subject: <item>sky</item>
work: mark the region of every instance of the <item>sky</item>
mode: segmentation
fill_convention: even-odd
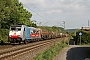
[[[90,0],[19,0],[23,5],[25,9],[26,9],[30,12],[32,13],[32,17],[31,19],[32,21],[36,21],[36,24],[40,26],[53,26],[64,27],[64,25],[65,25],[65,29],[77,29],[82,27],[83,26],[87,26],[88,24],[89,19],[90,21]],[[65,21],[65,24],[64,23]]]

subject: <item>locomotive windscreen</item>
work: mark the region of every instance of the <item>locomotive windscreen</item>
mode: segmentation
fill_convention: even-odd
[[[10,31],[11,30],[21,31],[21,26],[11,26],[11,27]]]

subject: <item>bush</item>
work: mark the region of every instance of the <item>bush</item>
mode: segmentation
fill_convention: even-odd
[[[90,31],[86,31],[80,30],[76,32],[76,35],[75,39],[78,45],[79,43],[80,45],[80,38],[79,33],[82,32],[81,40],[81,44],[90,44]]]
[[[1,29],[0,32],[0,41],[7,42],[8,40],[8,36],[9,30],[7,29]]]

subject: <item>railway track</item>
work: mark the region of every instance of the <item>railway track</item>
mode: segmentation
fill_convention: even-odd
[[[31,44],[20,46],[16,48],[7,49],[0,52],[0,60],[8,60],[9,58],[9,60],[20,55],[27,53],[31,51],[35,51],[34,50],[39,48],[43,46],[49,46],[47,45],[52,44],[52,41],[54,44],[55,40],[50,41],[52,40],[47,40],[45,41],[39,42],[35,44],[29,45]]]

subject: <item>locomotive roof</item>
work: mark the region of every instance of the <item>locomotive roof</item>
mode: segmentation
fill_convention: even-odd
[[[39,29],[34,27],[29,27],[29,28],[34,29]]]
[[[23,25],[13,25],[10,27],[17,27],[15,26],[20,27]]]
[[[25,26],[27,25],[13,25],[10,27],[18,27]]]

